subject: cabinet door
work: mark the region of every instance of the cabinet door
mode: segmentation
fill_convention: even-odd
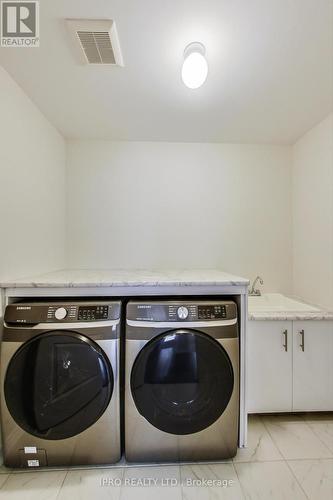
[[[312,321],[308,320],[306,321],[295,321],[293,324],[293,355],[294,359],[293,376],[293,410],[308,411],[328,411],[333,410],[333,321]]]
[[[249,321],[247,333],[247,404],[249,413],[262,412],[275,412],[291,411],[292,407],[292,321]]]

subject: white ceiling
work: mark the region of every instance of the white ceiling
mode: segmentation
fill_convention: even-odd
[[[291,143],[332,111],[333,91],[333,0],[63,0],[40,0],[41,12],[41,45],[39,49],[0,48],[0,62],[49,119],[68,138],[97,138],[129,140],[196,141],[265,143]],[[125,67],[83,66],[78,63],[65,27],[64,19],[69,17],[82,18],[111,18],[116,21]],[[187,89],[181,82],[180,75],[184,47],[193,40],[205,43],[210,73],[204,86],[196,90]]]

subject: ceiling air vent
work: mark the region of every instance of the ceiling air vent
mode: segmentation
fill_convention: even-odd
[[[99,20],[77,19],[67,19],[66,21],[80,60],[84,64],[102,64],[123,66],[123,61],[118,37],[115,22],[112,20]]]

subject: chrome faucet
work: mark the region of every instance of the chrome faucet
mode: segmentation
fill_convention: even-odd
[[[259,288],[256,289],[256,285],[259,280],[260,285],[263,285],[264,283],[263,279],[259,276],[257,276],[252,285],[252,286],[249,291],[249,295],[252,296],[261,296],[261,292]]]

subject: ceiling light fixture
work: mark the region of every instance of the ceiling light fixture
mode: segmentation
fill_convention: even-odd
[[[184,53],[184,60],[181,73],[183,82],[188,88],[195,89],[200,87],[205,81],[207,77],[208,71],[208,66],[207,62],[205,58],[205,49],[204,45],[198,42],[192,42],[185,48]]]

